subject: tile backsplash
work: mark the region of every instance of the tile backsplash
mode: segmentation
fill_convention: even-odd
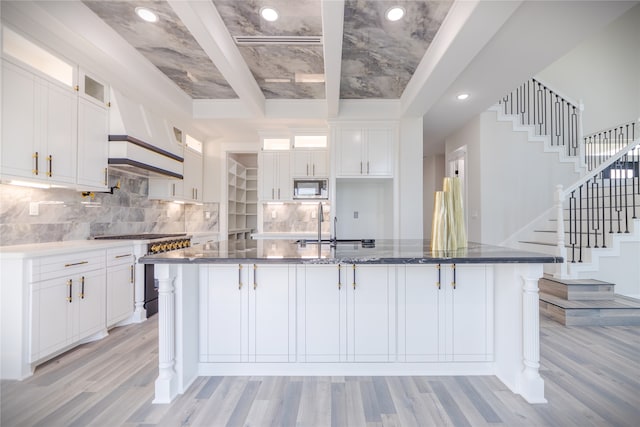
[[[120,189],[115,189],[114,194],[96,193],[94,198],[82,196],[79,191],[64,189],[40,189],[0,184],[0,246],[9,245],[87,239],[92,236],[107,234],[157,233],[218,231],[219,203],[206,203],[202,205],[186,205],[148,199],[148,179],[118,171],[111,171],[109,177],[110,185],[114,185],[120,180]],[[38,210],[38,215],[30,215],[30,207]]]
[[[305,203],[284,203],[280,204],[263,204],[263,232],[296,233],[304,233],[317,232],[318,219],[317,221],[318,203],[309,204]],[[323,203],[323,216],[324,220],[321,225],[322,233],[328,235],[330,232],[330,224],[333,219],[329,203]]]

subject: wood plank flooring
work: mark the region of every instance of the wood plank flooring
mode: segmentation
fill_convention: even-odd
[[[566,327],[541,317],[541,373],[545,381],[547,404],[530,405],[507,389],[499,380],[491,376],[435,377],[200,377],[184,394],[168,405],[152,405],[157,367],[157,316],[144,323],[115,329],[103,340],[81,346],[39,367],[33,377],[23,381],[1,381],[0,422],[1,427],[19,426],[360,426],[640,426],[640,326],[591,327]]]

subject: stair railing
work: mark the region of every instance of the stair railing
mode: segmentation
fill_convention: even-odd
[[[536,134],[549,137],[551,146],[563,147],[567,157],[577,157],[582,161],[583,157],[582,136],[582,105],[571,101],[552,90],[535,78],[531,78],[503,97],[499,102],[503,109],[504,114],[519,116],[520,124],[534,126]]]
[[[610,156],[616,153],[634,141],[636,137],[636,122],[631,122],[584,136],[585,156],[585,163],[588,171],[592,171],[610,158]]]
[[[625,146],[590,172],[576,183],[564,190],[561,185],[556,187],[557,247],[558,255],[563,257],[565,262],[557,273],[562,277],[571,277],[567,264],[583,263],[583,248],[607,248],[607,235],[617,233],[622,234],[630,232],[629,227],[630,221],[637,218],[640,214],[638,207],[640,203],[640,137],[633,142]],[[565,227],[565,210],[568,214],[568,221]],[[567,244],[565,235],[569,240]]]

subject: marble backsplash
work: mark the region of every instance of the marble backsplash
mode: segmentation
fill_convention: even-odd
[[[0,246],[10,245],[87,239],[93,236],[107,234],[161,233],[218,231],[218,221],[219,207],[218,203],[206,203],[202,205],[180,204],[148,199],[148,179],[118,171],[111,171],[109,177],[110,185],[115,185],[119,180],[121,188],[112,194],[104,193],[96,193],[94,198],[84,197],[78,191],[66,189],[40,189],[0,184]],[[39,215],[29,215],[31,204],[37,204]]]
[[[280,204],[263,204],[263,232],[276,232],[283,233],[287,232],[296,233],[313,233],[317,232],[317,223],[318,204],[296,203],[284,203]],[[330,204],[323,202],[323,212],[322,233],[329,235],[331,228],[330,224],[333,219]]]

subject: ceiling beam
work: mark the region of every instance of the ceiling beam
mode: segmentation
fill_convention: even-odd
[[[327,113],[327,117],[332,118],[337,117],[339,111],[342,51],[344,12],[344,0],[322,0],[321,4],[322,12],[322,22],[325,77],[325,82]]]
[[[427,113],[449,87],[465,69],[473,59],[490,41],[514,12],[521,5],[522,1],[493,2],[477,0],[455,2],[434,39],[427,50],[401,97],[402,111],[405,116],[421,116]]]
[[[234,42],[212,1],[199,1],[167,0],[171,7],[215,65],[251,113],[257,117],[265,117],[265,97]]]

